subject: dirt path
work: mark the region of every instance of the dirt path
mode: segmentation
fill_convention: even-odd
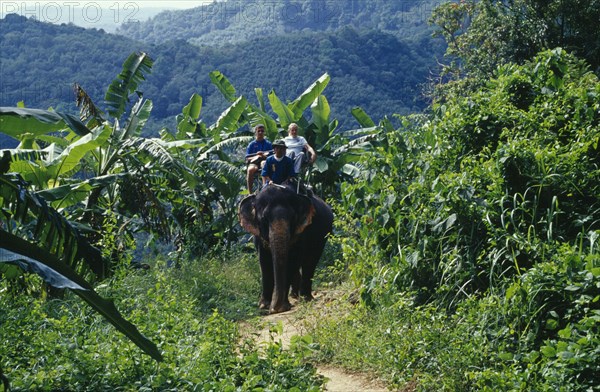
[[[389,390],[375,380],[371,380],[365,376],[360,374],[351,374],[342,369],[337,368],[330,366],[318,366],[317,372],[328,379],[325,390],[329,392],[389,392]],[[257,338],[257,342],[269,342],[271,338],[270,335],[270,330],[281,322],[283,327],[282,335],[275,336],[276,340],[280,339],[284,348],[289,348],[290,343],[292,336],[307,334],[306,328],[303,325],[303,320],[296,317],[294,307],[291,311],[279,314],[264,316]]]

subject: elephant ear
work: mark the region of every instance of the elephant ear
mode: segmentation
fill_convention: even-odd
[[[300,234],[310,225],[315,214],[315,208],[312,202],[309,198],[305,196],[301,196],[299,202],[297,205],[299,209],[299,220],[296,229],[295,234]]]
[[[246,197],[240,202],[238,210],[238,215],[240,223],[243,229],[247,231],[247,232],[256,236],[259,236],[260,232],[259,233],[258,221],[256,217],[255,208],[255,195],[251,195]]]

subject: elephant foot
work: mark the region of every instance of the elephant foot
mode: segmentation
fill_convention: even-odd
[[[308,294],[304,293],[301,293],[300,296],[304,301],[310,301],[314,300],[313,294],[309,292]]]
[[[291,305],[288,301],[287,303],[285,303],[280,306],[274,306],[270,308],[269,313],[272,314],[285,312],[291,310]]]
[[[314,298],[313,296],[309,294],[310,295],[304,295],[301,297],[304,301],[309,302],[315,299]]]
[[[267,301],[261,298],[259,302],[258,306],[260,310],[266,310],[270,308],[270,301]]]

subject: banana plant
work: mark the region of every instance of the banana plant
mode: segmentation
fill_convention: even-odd
[[[28,185],[18,174],[0,174],[0,208],[2,220],[0,227],[0,270],[4,273],[19,273],[16,269],[37,274],[53,287],[70,289],[105,318],[147,354],[158,361],[162,360],[162,355],[154,344],[142,335],[134,325],[125,320],[115,307],[113,303],[100,297],[84,277],[85,271],[75,271],[78,265],[73,262],[77,259],[85,259],[97,275],[102,275],[107,266],[98,250],[89,244],[76,228],[59,213],[47,204],[43,198],[30,190]],[[23,239],[21,228],[28,226],[36,241]]]
[[[300,131],[317,153],[317,159],[315,163],[309,170],[310,182],[318,187],[323,192],[333,192],[342,177],[354,177],[358,175],[360,169],[352,165],[361,153],[370,148],[370,142],[376,139],[386,123],[376,125],[361,108],[355,108],[352,113],[362,127],[357,129],[340,131],[338,121],[331,118],[331,109],[327,98],[322,94],[330,80],[330,76],[324,73],[294,100],[285,104],[277,95],[274,90],[269,91],[266,101],[262,88],[256,88],[255,92],[258,102],[258,106],[248,103],[242,118],[251,126],[261,123],[265,125],[268,139],[272,140],[285,135],[288,125],[293,122],[298,124]],[[212,71],[211,80],[228,101],[235,100],[236,90],[228,79],[220,71]],[[270,111],[276,115],[275,119],[270,115],[266,104],[268,100]],[[307,118],[305,112],[310,109],[311,119]]]
[[[162,192],[172,205],[173,216],[176,223],[179,238],[186,242],[185,232],[193,226],[202,225],[203,238],[220,239],[229,244],[235,234],[236,210],[236,200],[245,177],[235,156],[237,152],[248,143],[250,138],[246,136],[240,136],[237,132],[244,122],[242,117],[248,102],[242,97],[235,98],[229,107],[222,113],[214,124],[208,126],[200,118],[202,103],[202,98],[195,93],[177,118],[177,129],[174,135],[162,129],[160,139],[149,139],[145,141],[163,149],[176,159],[171,162],[185,163],[186,170],[182,172],[169,168],[173,163],[167,162],[161,165],[165,176],[170,177],[172,186]],[[173,177],[173,173],[179,173],[184,182],[178,182]],[[198,241],[196,238],[189,241]]]

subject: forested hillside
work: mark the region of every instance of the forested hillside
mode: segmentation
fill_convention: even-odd
[[[181,40],[155,44],[145,43],[93,29],[84,29],[71,25],[53,25],[10,14],[0,24],[0,37],[2,74],[19,76],[3,80],[0,106],[13,106],[22,100],[27,107],[56,108],[74,112],[72,84],[78,83],[98,102],[119,65],[131,50],[145,50],[157,62],[142,91],[154,104],[151,125],[146,131],[155,131],[162,125],[172,126],[172,119],[195,92],[204,97],[203,118],[213,122],[227,105],[210,81],[209,72],[219,70],[228,76],[241,93],[252,99],[257,85],[267,90],[273,89],[284,99],[292,101],[307,84],[327,71],[333,78],[327,94],[333,101],[332,111],[345,127],[356,127],[349,110],[359,105],[376,118],[391,113],[407,113],[422,110],[427,103],[419,91],[436,67],[435,54],[443,51],[441,42],[425,36],[414,42],[405,42],[393,35],[379,31],[360,31],[350,27],[324,33],[306,32],[260,39],[221,47],[198,47]]]
[[[427,104],[420,91],[421,87],[427,80],[435,62],[431,54],[432,40],[426,39],[418,44],[407,44],[388,34],[374,31],[362,33],[348,27],[338,32],[324,34],[307,32],[283,37],[264,38],[224,48],[199,48],[195,54],[189,52],[189,46],[181,41],[161,45],[155,49],[156,67],[145,90],[148,97],[154,100],[156,108],[155,115],[162,118],[174,115],[193,92],[200,92],[205,98],[207,117],[211,119],[225,107],[224,102],[209,80],[208,73],[216,68],[227,75],[241,94],[253,99],[255,86],[268,90],[273,89],[283,98],[290,101],[296,98],[306,86],[326,71],[331,75],[332,80],[327,92],[333,103],[332,112],[347,128],[359,125],[350,117],[350,109],[355,106],[361,106],[372,116],[383,116],[391,112],[404,114],[422,110]]]
[[[255,39],[305,31],[331,32],[346,27],[350,27],[360,30],[376,30],[390,33],[405,40],[419,39],[429,34],[428,18],[438,2],[429,0],[424,1],[416,0],[401,1],[393,0],[306,0],[256,1],[227,0],[187,10],[165,11],[146,22],[129,22],[119,28],[117,32],[132,38],[154,43],[159,43],[174,39],[182,39],[198,45],[220,46],[238,42],[250,41]]]

